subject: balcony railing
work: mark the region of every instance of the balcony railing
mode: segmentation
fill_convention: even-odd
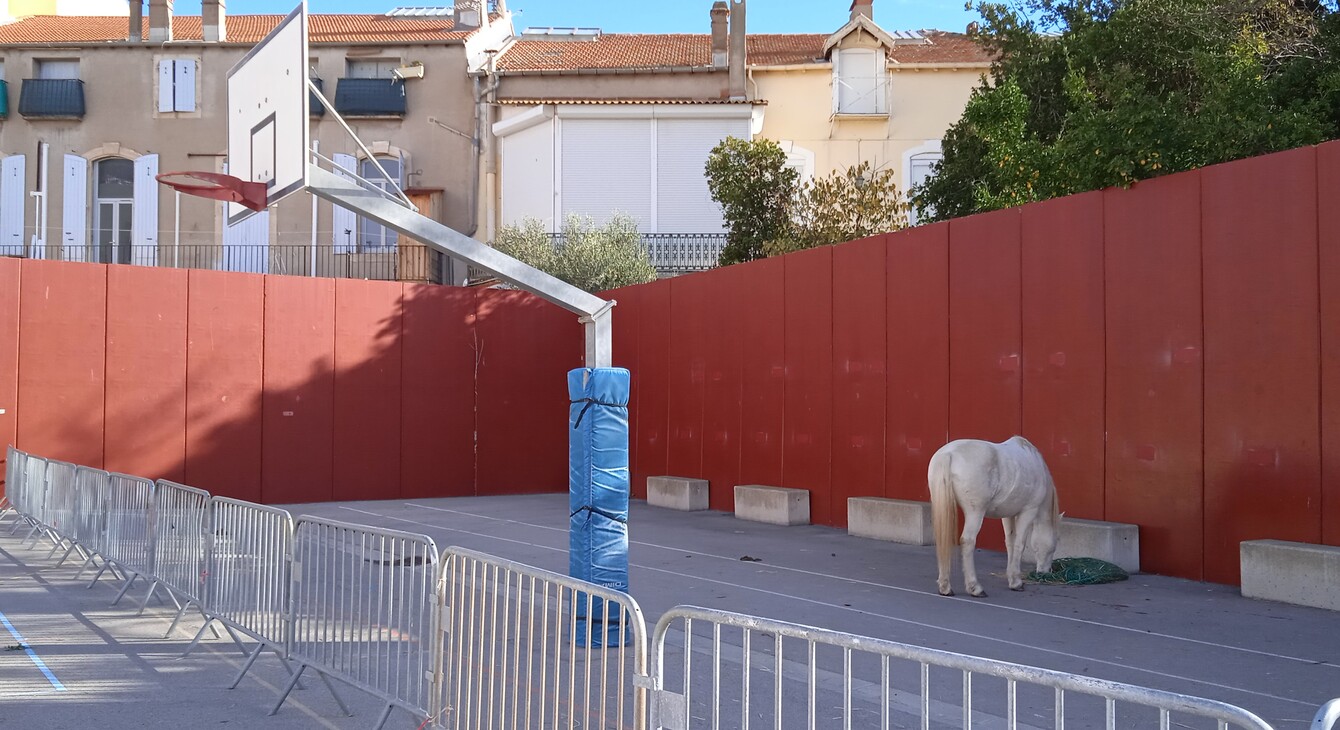
[[[396,79],[364,78],[340,78],[337,83],[334,105],[341,115],[349,117],[404,117],[407,112],[406,86],[404,82]]]
[[[727,242],[727,233],[692,234],[688,233],[641,234],[641,243],[659,277],[663,278],[712,269],[718,265],[719,257]],[[550,234],[551,243],[557,248],[561,248],[567,242],[563,233]],[[471,268],[469,277],[472,281],[488,277],[487,273]]]
[[[448,279],[448,263],[443,255],[421,244],[410,244],[358,251],[343,246],[299,244],[244,244],[236,245],[200,244],[126,245],[113,247],[60,246],[52,245],[37,250],[32,246],[0,246],[0,256],[7,256],[206,270],[428,283],[440,284]]]
[[[18,112],[26,118],[82,118],[85,114],[84,81],[77,79],[24,79],[22,84]]]

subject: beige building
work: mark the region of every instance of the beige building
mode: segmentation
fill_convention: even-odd
[[[747,34],[745,0],[705,5],[705,34],[603,34],[598,28],[529,29],[505,49],[493,66],[498,119],[490,127],[497,147],[487,155],[484,217],[490,229],[535,218],[556,232],[570,213],[605,221],[616,211],[634,215],[650,244],[670,247],[672,239],[720,242],[723,228],[719,209],[710,197],[703,171],[709,151],[727,136],[776,139],[804,176],[824,175],[868,160],[876,170],[895,169],[905,188],[925,177],[938,159],[941,135],[957,118],[990,62],[983,50],[964,35],[940,31],[887,31],[874,22],[872,0],[856,0],[844,14],[850,20],[834,34]],[[716,259],[705,252],[700,263]]]
[[[225,226],[220,203],[175,193],[153,179],[159,171],[226,170],[226,82],[228,70],[281,20],[283,16],[225,16],[222,2],[206,0],[203,17],[173,17],[167,1],[151,0],[148,22],[122,17],[27,17],[0,27],[0,159],[0,254],[154,265],[202,266],[283,273],[348,275],[407,280],[446,279],[443,261],[374,223],[306,195],[293,196],[236,227]],[[355,15],[310,16],[311,74],[389,174],[425,213],[467,234],[478,228],[478,188],[481,78],[471,75],[514,33],[505,6],[490,15],[464,3],[460,13],[448,8]],[[373,181],[383,178],[323,105],[313,98],[312,138],[322,156]]]

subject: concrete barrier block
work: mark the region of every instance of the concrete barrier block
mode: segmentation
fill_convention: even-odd
[[[734,505],[736,518],[779,525],[804,525],[810,523],[809,490],[783,488],[758,485],[736,485],[734,489]]]
[[[665,476],[647,477],[647,502],[654,506],[683,511],[701,511],[709,509],[709,484],[707,480]]]
[[[1132,574],[1139,572],[1139,529],[1137,525],[1064,517],[1061,523],[1061,532],[1055,557],[1093,557],[1115,564]]]
[[[848,531],[851,536],[876,539],[906,544],[924,546],[934,544],[931,509],[929,502],[890,499],[871,497],[853,497],[848,499]]]
[[[1273,540],[1244,541],[1240,544],[1241,592],[1244,597],[1270,600],[1293,604],[1340,611],[1340,548],[1321,545]]]

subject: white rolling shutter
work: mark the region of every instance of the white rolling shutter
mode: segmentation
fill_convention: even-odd
[[[21,155],[13,155],[4,158],[0,165],[0,255],[19,256],[24,254],[25,180],[25,157]]]
[[[158,112],[175,112],[174,89],[175,81],[174,60],[160,60],[158,66],[158,80],[159,84],[158,107]]]
[[[354,253],[357,239],[357,217],[352,211],[337,205],[332,205],[332,244],[334,253]],[[337,167],[334,172],[342,177],[351,178],[342,170],[357,171],[357,160],[353,155],[337,153],[331,157]]]
[[[561,213],[564,219],[570,214],[589,216],[598,224],[607,222],[615,212],[627,213],[637,219],[644,231],[653,231],[653,166],[652,119],[561,119]]]
[[[720,233],[725,229],[720,207],[711,197],[705,173],[705,166],[711,150],[729,135],[746,140],[750,138],[750,123],[748,119],[659,119],[656,131],[657,157],[657,218],[654,231],[660,233]]]
[[[840,83],[838,97],[838,114],[871,114],[884,113],[884,52],[868,49],[848,49],[837,52],[834,57],[840,60],[840,65],[835,63],[835,79]]]
[[[192,59],[179,59],[174,62],[175,71],[174,88],[174,109],[178,112],[194,112],[196,108],[195,90],[196,62]]]
[[[159,238],[159,197],[160,187],[156,179],[159,169],[159,158],[157,154],[142,156],[134,161],[134,167],[132,229],[132,255],[130,263],[140,265],[155,265],[157,261],[157,250]]]
[[[235,225],[229,225],[225,218],[224,228],[223,267],[225,271],[257,273],[267,273],[269,260],[269,224],[270,210],[266,209],[247,218]]]
[[[87,212],[89,162],[84,158],[77,155],[65,154],[64,159],[63,190],[63,204],[62,259],[72,261],[85,261],[87,252],[88,219]],[[44,251],[34,250],[33,258],[44,258]]]

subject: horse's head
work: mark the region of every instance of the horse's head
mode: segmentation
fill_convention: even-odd
[[[1029,537],[1031,551],[1036,560],[1036,569],[1040,572],[1050,572],[1052,564],[1059,541],[1060,525],[1063,515],[1059,510],[1059,502],[1054,492],[1050,514],[1045,514],[1036,521]]]

